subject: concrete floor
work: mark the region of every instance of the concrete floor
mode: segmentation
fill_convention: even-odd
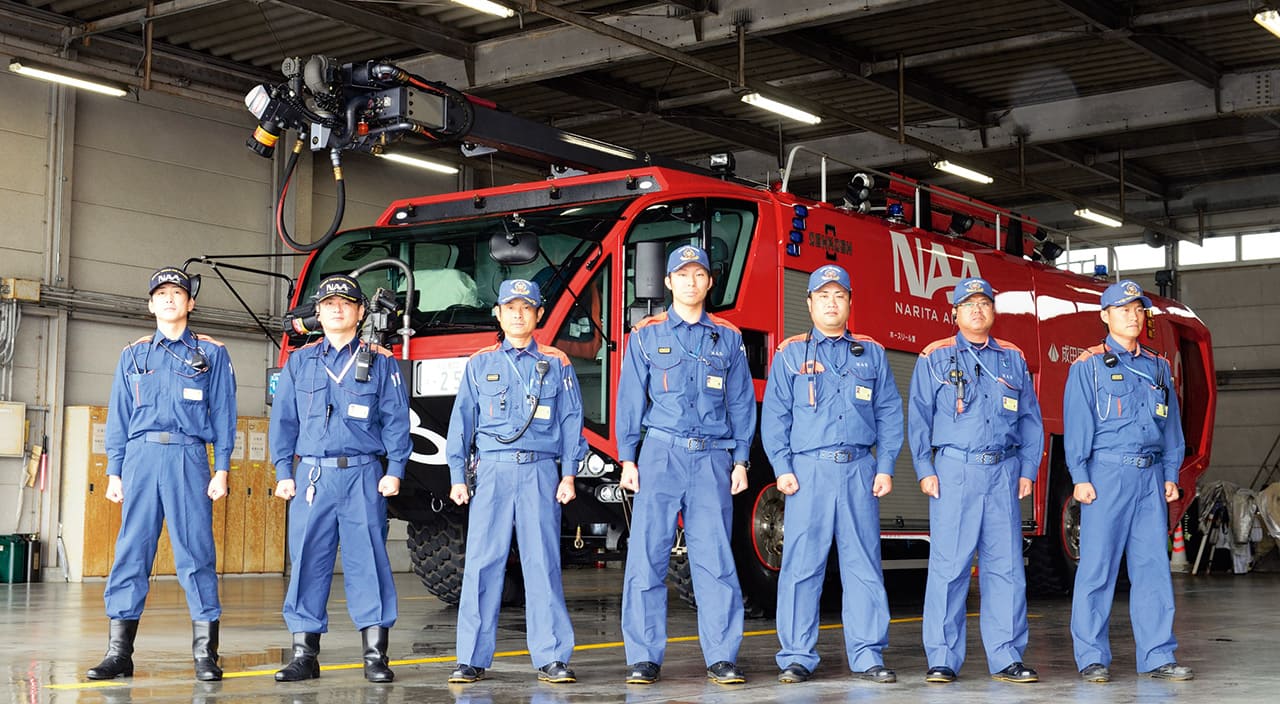
[[[139,633],[133,679],[92,684],[82,674],[99,660],[105,646],[107,622],[102,612],[102,583],[0,585],[0,702],[189,702],[193,704],[278,702],[291,704],[435,702],[566,704],[609,702],[733,702],[805,704],[812,702],[908,701],[918,704],[961,701],[1085,702],[1206,701],[1272,701],[1280,687],[1280,667],[1276,667],[1276,634],[1280,632],[1280,574],[1175,576],[1178,610],[1179,661],[1196,668],[1196,681],[1170,684],[1135,675],[1126,597],[1121,597],[1113,614],[1114,681],[1107,685],[1081,683],[1071,660],[1068,600],[1035,600],[1030,605],[1031,638],[1026,662],[1040,671],[1040,684],[1014,685],[988,680],[975,617],[969,621],[969,663],[953,685],[928,685],[922,680],[926,665],[919,641],[923,573],[891,575],[892,624],[886,662],[901,678],[895,685],[876,685],[851,679],[844,665],[838,612],[825,613],[819,648],[824,661],[814,681],[793,685],[778,685],[773,657],[777,645],[772,619],[749,619],[739,662],[749,675],[746,686],[727,688],[706,682],[691,609],[672,597],[669,633],[675,640],[669,645],[661,683],[647,687],[622,684],[625,666],[618,625],[621,570],[566,570],[565,587],[579,645],[572,663],[580,679],[576,685],[538,684],[524,649],[523,610],[505,609],[499,633],[498,657],[486,680],[465,687],[444,683],[453,662],[456,611],[429,597],[413,575],[399,575],[400,623],[391,633],[395,684],[376,686],[364,682],[359,667],[361,645],[346,616],[340,577],[334,587],[330,611],[334,629],[322,640],[323,677],[305,683],[277,684],[271,677],[290,641],[278,612],[286,583],[281,577],[240,577],[223,579],[222,655],[227,677],[222,683],[195,683],[191,674],[189,622],[181,589],[174,580],[155,581]]]

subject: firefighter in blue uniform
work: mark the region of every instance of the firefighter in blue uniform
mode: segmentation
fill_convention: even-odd
[[[926,346],[916,363],[910,388],[908,439],[921,490],[930,497],[931,543],[922,632],[929,667],[925,681],[943,683],[953,682],[965,659],[966,608],[973,558],[977,552],[981,599],[980,627],[992,679],[1021,683],[1038,682],[1038,673],[1021,662],[1028,639],[1020,500],[1031,494],[1041,460],[1044,440],[1043,421],[1023,352],[1008,342],[989,336],[996,317],[993,291],[987,280],[966,277],[954,288],[952,313],[960,332]]]
[[[1108,287],[1101,296],[1101,318],[1109,333],[1102,344],[1090,348],[1071,365],[1064,396],[1065,456],[1074,484],[1074,496],[1081,504],[1080,561],[1074,588],[1071,625],[1076,663],[1085,682],[1110,681],[1109,620],[1121,554],[1126,556],[1131,587],[1130,611],[1137,653],[1137,670],[1153,677],[1177,681],[1194,679],[1193,669],[1178,664],[1173,656],[1178,644],[1173,634],[1174,602],[1166,545],[1168,530],[1168,504],[1180,496],[1177,482],[1185,450],[1178,403],[1168,362],[1138,343],[1151,302],[1135,282],[1121,281]]]
[[[235,439],[236,383],[229,355],[220,342],[189,330],[188,317],[195,304],[191,279],[183,270],[165,266],[151,275],[148,308],[157,320],[157,331],[128,345],[121,354],[111,390],[105,441],[108,459],[106,499],[124,504],[114,560],[103,595],[110,623],[108,652],[100,664],[86,672],[90,680],[132,676],[134,640],[149,588],[150,575],[163,522],[167,522],[178,578],[185,591],[193,626],[193,653],[196,677],[203,681],[221,680],[222,672],[217,663],[220,613],[211,503],[226,495],[229,465]],[[210,478],[208,443],[213,445],[214,473]]]
[[[356,279],[337,273],[321,280],[314,299],[324,338],[294,351],[280,375],[270,421],[271,458],[276,470],[276,496],[289,501],[289,545],[292,569],[282,615],[293,636],[293,660],[275,674],[276,681],[295,681],[319,677],[319,638],[328,628],[327,606],[339,542],[342,548],[343,574],[348,613],[363,637],[363,675],[371,682],[393,682],[387,654],[389,631],[397,619],[396,593],[385,543],[386,497],[397,495],[410,452],[408,397],[398,366],[388,350],[360,341],[357,335],[367,301]]]
[[[513,526],[516,533],[526,592],[527,645],[540,682],[573,683],[577,678],[568,665],[575,643],[563,592],[560,557],[561,505],[574,500],[576,471],[585,453],[582,402],[575,372],[566,354],[553,347],[536,343],[532,336],[544,312],[538,285],[523,278],[503,281],[494,312],[502,331],[502,341],[477,352],[468,360],[448,427],[447,450],[451,483],[451,499],[458,505],[470,503],[465,565],[457,625],[457,665],[449,677],[450,683],[471,683],[483,678],[493,660],[499,611]],[[472,497],[466,475],[475,458],[475,493]]]
[[[777,479],[777,489],[787,496],[784,523],[785,543],[778,589],[777,627],[781,648],[776,657],[782,683],[807,681],[818,664],[819,603],[833,537],[837,545],[843,593],[842,621],[849,667],[859,678],[881,683],[896,682],[896,674],[884,665],[882,653],[888,642],[889,610],[881,569],[879,499],[892,491],[893,467],[903,443],[903,405],[882,346],[870,338],[848,332],[852,286],[846,270],[826,264],[809,277],[807,306],[814,326],[809,332],[784,340],[774,357],[762,406],[761,438]]]
[[[699,247],[684,244],[669,254],[665,284],[674,297],[669,311],[641,320],[628,338],[618,391],[616,430],[619,458],[622,463],[621,487],[635,493],[624,581],[622,625],[630,684],[649,684],[658,681],[666,643],[667,593],[665,578],[679,513],[682,517],[697,608],[699,636],[709,679],[721,684],[745,683],[745,676],[735,663],[743,633],[743,602],[730,542],[733,496],[747,489],[750,446],[756,423],[756,403],[741,334],[733,325],[705,312],[705,299],[713,283],[707,254]],[[643,429],[645,442],[636,456]]]

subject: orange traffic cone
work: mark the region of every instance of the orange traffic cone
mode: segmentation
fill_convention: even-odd
[[[1180,522],[1176,528],[1173,535],[1173,545],[1170,566],[1171,572],[1176,573],[1185,573],[1190,571],[1190,568],[1186,553],[1183,530]]]

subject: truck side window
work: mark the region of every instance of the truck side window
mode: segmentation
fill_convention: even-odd
[[[609,366],[607,332],[612,324],[610,311],[614,308],[610,299],[611,263],[606,261],[584,289],[557,332],[553,344],[567,355],[574,367],[581,392],[585,426],[604,437],[610,436],[608,392]]]
[[[706,248],[712,269],[713,286],[708,296],[707,310],[714,311],[732,308],[737,299],[751,241],[757,221],[757,206],[753,202],[718,198],[686,199],[651,205],[639,213],[627,238],[626,261],[634,261],[635,242],[664,241],[668,252],[684,244],[695,244]],[[627,269],[624,310],[635,302],[633,270]]]

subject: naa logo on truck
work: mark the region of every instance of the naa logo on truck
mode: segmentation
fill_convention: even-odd
[[[927,249],[918,237],[909,237],[905,233],[890,231],[893,258],[894,289],[897,294],[903,293],[904,285],[908,294],[913,297],[923,299],[929,303],[915,303],[898,299],[895,303],[895,314],[936,322],[949,322],[950,308],[948,300],[941,310],[933,302],[935,294],[940,290],[953,288],[961,279],[981,276],[979,266],[972,252],[949,253],[941,243],[933,242]]]

